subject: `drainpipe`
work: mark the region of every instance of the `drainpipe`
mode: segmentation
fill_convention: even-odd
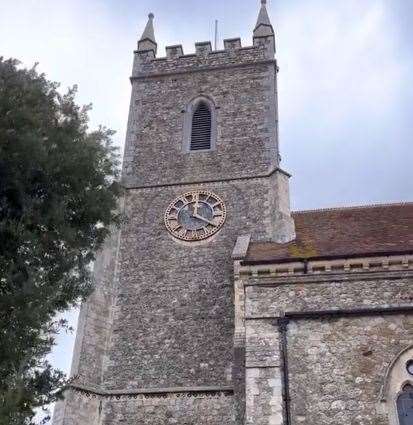
[[[291,402],[289,386],[289,379],[288,356],[287,334],[289,319],[283,317],[278,319],[277,323],[280,337],[280,353],[282,369],[282,387],[283,409],[284,413],[285,425],[291,425]]]
[[[303,272],[305,275],[308,274],[309,268],[309,261],[306,259],[303,260],[303,265],[304,269]]]

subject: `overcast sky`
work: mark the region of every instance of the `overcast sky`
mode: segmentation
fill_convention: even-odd
[[[277,34],[277,58],[279,63],[280,127],[283,168],[294,175],[290,184],[293,209],[303,209],[413,200],[412,136],[413,128],[413,0],[269,0],[268,9]],[[252,44],[252,32],[259,9],[260,0],[59,0],[0,0],[0,55],[17,58],[27,67],[39,61],[39,67],[50,79],[61,82],[63,88],[77,84],[79,88],[78,103],[93,103],[91,126],[103,124],[117,131],[116,141],[121,147],[124,141],[130,92],[130,80],[133,51],[146,23],[148,12],[155,12],[155,31],[158,43],[158,56],[165,56],[164,45],[183,44],[185,53],[194,52],[194,42],[213,39],[214,20],[218,18],[220,40],[240,36],[244,46]],[[73,337],[62,337],[53,359],[57,365],[67,370],[70,360]]]

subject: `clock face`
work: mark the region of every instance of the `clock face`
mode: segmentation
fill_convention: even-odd
[[[215,234],[224,224],[226,217],[226,209],[222,200],[216,195],[211,192],[201,190],[189,192],[179,197],[170,204],[165,213],[165,224],[170,233],[177,238],[186,241],[197,241],[206,239]]]

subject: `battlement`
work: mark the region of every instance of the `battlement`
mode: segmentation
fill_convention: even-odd
[[[166,56],[157,58],[158,45],[155,38],[154,25],[154,13],[149,13],[149,19],[138,45],[135,55],[132,78],[148,77],[157,75],[199,71],[214,68],[225,68],[271,61],[275,63],[275,34],[266,7],[266,0],[261,0],[261,6],[256,25],[253,32],[253,46],[242,47],[241,38],[233,38],[224,40],[224,49],[213,51],[211,41],[195,42],[195,53],[185,54],[182,45],[166,46]]]
[[[229,39],[224,39],[224,49],[214,51],[212,48],[212,44],[210,41],[196,42],[195,45],[195,53],[185,55],[183,49],[182,45],[178,45],[166,46],[166,57],[160,58],[159,59],[173,58],[185,56],[203,55],[213,53],[221,53],[227,51],[232,51],[238,49],[251,49],[255,47],[260,44],[262,44],[257,41],[253,46],[242,47],[241,38],[233,38]],[[261,37],[262,39],[267,37]]]
[[[168,73],[173,73],[192,72],[198,70],[214,68],[237,66],[256,63],[260,62],[275,61],[274,36],[262,36],[254,37],[253,45],[243,47],[240,38],[224,39],[224,49],[213,51],[211,41],[195,42],[195,52],[187,54],[185,54],[182,45],[176,45],[166,46],[166,56],[157,58],[154,49],[146,50],[139,50],[135,51],[135,60],[132,78],[137,77]]]

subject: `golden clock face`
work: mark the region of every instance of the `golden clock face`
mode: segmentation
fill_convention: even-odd
[[[170,233],[178,239],[186,241],[197,241],[207,239],[216,233],[224,224],[226,217],[226,208],[224,203],[218,196],[211,192],[200,190],[186,193],[176,199],[170,204],[165,213],[165,224]]]

